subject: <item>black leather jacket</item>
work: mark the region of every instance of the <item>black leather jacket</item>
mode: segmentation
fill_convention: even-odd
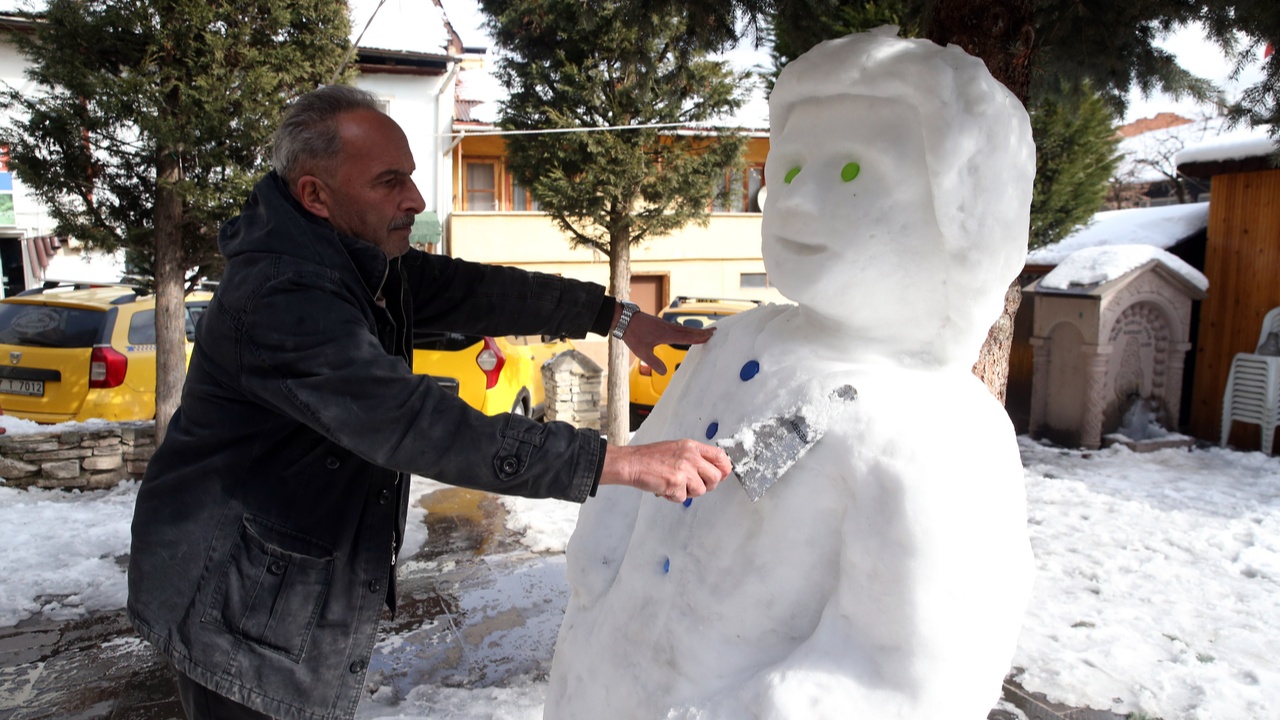
[[[283,718],[349,718],[357,708],[383,602],[394,604],[394,561],[406,521],[407,473],[504,494],[584,501],[598,481],[604,449],[599,434],[560,423],[539,424],[521,416],[484,416],[424,376],[410,372],[411,327],[492,335],[533,334],[584,336],[604,307],[603,288],[597,285],[411,251],[390,262],[376,246],[341,235],[300,207],[273,172],[258,184],[240,216],[223,227],[219,243],[228,263],[223,280],[200,324],[180,407],[141,484],[132,527],[128,611],[134,626],[192,679],[247,706]]]

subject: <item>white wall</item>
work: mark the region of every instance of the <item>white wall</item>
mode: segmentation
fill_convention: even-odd
[[[388,113],[404,130],[416,163],[413,179],[425,201],[427,210],[437,212],[442,223],[447,215],[451,198],[449,164],[440,154],[440,135],[448,131],[453,107],[453,75],[435,76],[397,75],[372,73],[358,76],[355,85],[372,93],[388,103]]]

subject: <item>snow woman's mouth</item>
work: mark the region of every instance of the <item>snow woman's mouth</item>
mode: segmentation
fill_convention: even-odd
[[[819,244],[813,244],[807,243],[783,236],[779,235],[776,238],[779,246],[787,253],[803,257],[809,257],[819,255],[827,250],[826,246]]]

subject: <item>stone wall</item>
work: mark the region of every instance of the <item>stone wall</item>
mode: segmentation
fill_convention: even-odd
[[[544,364],[542,370],[546,399],[545,420],[550,421],[563,421],[581,427],[599,430],[601,426],[601,388],[603,371],[600,365],[584,354],[576,350],[570,350],[558,355]]]
[[[7,487],[98,489],[111,487],[125,479],[140,479],[155,448],[154,423],[140,422],[106,426],[100,429],[12,435],[0,435],[0,475]]]

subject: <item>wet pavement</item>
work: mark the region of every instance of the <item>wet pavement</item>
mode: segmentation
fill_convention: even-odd
[[[554,641],[568,597],[563,555],[543,555],[527,551],[504,525],[504,509],[495,497],[449,487],[423,497],[429,538],[420,551],[401,565],[398,578],[399,610],[395,619],[385,618],[368,674],[369,703],[394,708],[414,687],[498,687],[509,679],[544,679],[549,671]],[[183,716],[171,670],[165,660],[131,630],[122,610],[64,622],[35,618],[0,630],[0,720],[181,720]],[[1004,699],[989,720],[1124,720],[1111,712],[1061,706],[1018,686],[1015,673],[1005,684]]]

